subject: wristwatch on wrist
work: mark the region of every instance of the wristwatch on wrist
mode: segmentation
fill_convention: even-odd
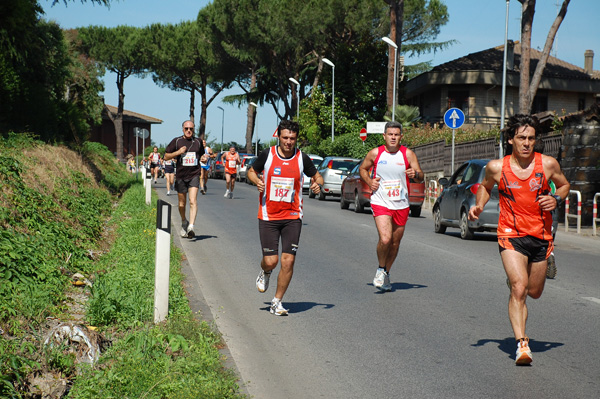
[[[558,207],[562,201],[562,198],[558,195],[552,195],[555,200],[556,200],[557,204]]]

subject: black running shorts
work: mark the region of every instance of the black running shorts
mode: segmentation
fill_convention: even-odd
[[[279,243],[281,237],[282,253],[290,254],[295,256],[298,248],[299,241],[302,225],[302,219],[295,219],[268,221],[259,219],[259,232],[263,255],[266,256],[278,255]]]
[[[502,237],[498,238],[499,248],[500,253],[505,250],[513,250],[523,255],[528,257],[528,263],[539,262],[546,260],[553,250],[553,245],[552,241],[544,240],[531,236],[507,238]]]
[[[190,180],[186,180],[178,179],[176,177],[175,183],[175,187],[178,193],[187,193],[189,188],[192,187],[199,188],[200,186],[200,176],[199,175],[195,176]]]

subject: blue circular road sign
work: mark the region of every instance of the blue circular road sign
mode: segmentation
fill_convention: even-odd
[[[465,116],[462,110],[458,108],[450,108],[445,112],[444,117],[444,123],[449,127],[453,129],[460,128],[464,124],[465,120]]]

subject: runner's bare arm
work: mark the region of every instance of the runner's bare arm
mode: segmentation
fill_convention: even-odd
[[[552,211],[558,206],[559,202],[554,197],[554,195],[559,195],[562,201],[568,196],[570,188],[570,184],[564,175],[557,160],[550,156],[542,155],[544,173],[547,179],[553,181],[556,187],[556,191],[553,195],[551,194],[539,197],[538,202],[543,211]]]
[[[315,175],[311,177],[311,184],[309,188],[316,194],[319,194],[321,190],[321,186],[325,183],[324,182],[322,175],[318,172],[317,171]]]
[[[412,150],[408,149],[406,153],[408,161],[410,167],[406,171],[407,176],[413,179],[418,182],[424,181],[424,175],[420,167],[416,154]]]
[[[502,163],[502,159],[498,160],[493,160],[487,163],[485,175],[477,191],[476,198],[476,205],[471,207],[469,211],[469,220],[477,220],[484,208],[485,204],[489,201],[492,188],[493,189],[494,185],[498,183],[501,173]]]
[[[374,148],[368,153],[359,168],[359,172],[362,180],[370,187],[372,191],[376,191],[379,186],[379,182],[380,178],[378,177],[372,179],[369,172],[373,165],[378,152],[378,148]]]
[[[259,192],[264,192],[264,190],[265,186],[263,181],[259,178],[255,170],[251,167],[247,170],[247,176],[250,181],[256,185]]]

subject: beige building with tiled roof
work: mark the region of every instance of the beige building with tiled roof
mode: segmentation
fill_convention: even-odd
[[[482,128],[500,125],[502,89],[502,67],[504,55],[504,45],[468,55],[440,65],[408,81],[405,88],[406,103],[419,107],[423,121],[433,123],[443,122],[443,116],[446,110],[453,107],[460,108],[465,114],[465,124]],[[600,71],[592,71],[593,59],[593,51],[588,50],[581,56],[586,67],[582,68],[550,56],[543,74],[532,108],[532,113],[547,111],[553,111],[560,115],[585,109],[595,103],[600,93]],[[506,97],[506,117],[518,112],[519,96],[519,72],[521,47],[519,42],[510,41],[508,46]],[[530,69],[533,74],[542,53],[531,48],[531,60]]]
[[[145,140],[138,138],[137,148],[140,154],[143,152],[143,145],[149,146],[152,138],[151,129],[151,125],[156,124],[160,124],[164,121],[160,119],[127,110],[123,110],[123,159],[129,154],[136,155],[136,138],[134,132],[134,128],[147,129],[150,135]],[[107,146],[111,152],[116,153],[116,138],[114,125],[106,113],[106,108],[102,114],[102,124],[93,128],[90,140],[95,142],[99,142]],[[117,107],[106,104],[107,110],[115,115],[117,111]]]

